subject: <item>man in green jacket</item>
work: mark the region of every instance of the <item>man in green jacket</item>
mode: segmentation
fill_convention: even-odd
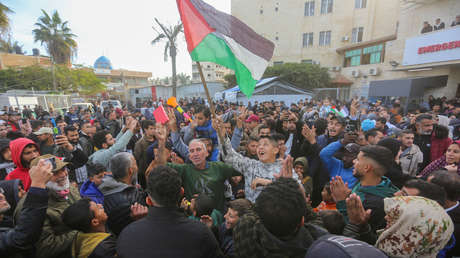
[[[78,191],[75,187],[71,185],[68,176],[68,163],[63,161],[52,155],[48,154],[35,158],[31,163],[32,167],[38,164],[39,161],[43,159],[48,160],[53,164],[53,175],[51,180],[45,185],[49,192],[48,209],[47,207],[45,220],[43,226],[42,232],[39,239],[35,244],[37,258],[55,258],[70,257],[70,248],[77,231],[68,229],[62,221],[61,216],[65,209],[78,200],[81,199]],[[22,208],[25,197],[19,203],[15,212],[15,217],[18,218]]]
[[[387,170],[387,165],[392,164],[393,157],[390,150],[384,147],[375,145],[370,145],[361,148],[357,157],[354,161],[354,168],[353,175],[360,181],[350,190],[339,175],[331,181],[331,192],[333,197],[337,204],[337,208],[348,221],[346,205],[345,199],[352,193],[358,195],[362,201],[364,209],[370,214],[369,224],[374,232],[378,229],[385,227],[385,214],[384,210],[383,199],[387,197],[392,197],[399,189],[392,184],[390,180],[384,176]]]

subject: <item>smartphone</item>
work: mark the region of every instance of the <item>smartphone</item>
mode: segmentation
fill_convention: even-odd
[[[55,157],[53,157],[51,158],[45,159],[46,162],[49,162],[52,166],[52,170],[55,170],[57,166],[56,167],[56,162]]]

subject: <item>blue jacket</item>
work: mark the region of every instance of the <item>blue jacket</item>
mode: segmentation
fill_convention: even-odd
[[[330,144],[323,148],[320,153],[320,157],[323,163],[327,169],[331,178],[337,176],[341,176],[343,181],[348,184],[349,189],[353,188],[357,181],[357,178],[353,176],[353,167],[347,169],[343,167],[343,161],[338,159],[333,156],[342,146],[342,142],[341,144],[340,140]]]
[[[89,180],[86,180],[82,185],[80,189],[80,193],[81,197],[87,197],[91,199],[93,201],[98,204],[103,204],[104,202],[104,197],[103,195],[94,183]]]

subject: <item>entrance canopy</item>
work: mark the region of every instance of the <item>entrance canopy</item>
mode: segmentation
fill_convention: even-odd
[[[391,80],[387,80],[375,81],[370,82],[369,91],[369,97],[383,97],[387,96],[392,97],[423,97],[425,89],[428,88],[443,87],[447,85],[448,76],[446,74],[445,76],[423,77]]]

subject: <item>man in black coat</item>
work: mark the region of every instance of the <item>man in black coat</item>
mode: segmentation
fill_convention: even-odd
[[[104,196],[104,206],[105,211],[108,216],[107,225],[110,231],[116,235],[117,235],[130,223],[147,215],[146,198],[146,193],[141,189],[136,187],[137,181],[137,164],[132,154],[125,152],[121,152],[114,155],[109,161],[109,165],[112,175],[106,175],[103,179],[102,184],[98,187]],[[136,212],[138,206],[146,212]]]
[[[53,174],[51,173],[52,167],[50,163],[46,163],[43,159],[37,166],[33,167],[29,171],[32,183],[25,200],[22,212],[14,228],[4,228],[0,229],[0,257],[10,257],[21,253],[27,256],[33,254],[33,244],[38,241],[41,234],[48,204],[48,192],[46,189],[46,184],[51,178]],[[8,211],[10,205],[8,204],[4,195],[0,192],[0,222],[3,217],[2,213]]]
[[[181,177],[174,169],[164,166],[159,166],[152,171],[147,180],[147,189],[148,193],[147,202],[150,207],[147,217],[132,223],[125,228],[120,235],[117,242],[117,252],[120,257],[135,257],[139,258],[146,257],[152,258],[153,257],[187,257],[191,258],[198,257],[223,257],[216,239],[212,233],[205,225],[200,222],[191,220],[185,217],[183,213],[178,210],[178,204],[184,193]]]

